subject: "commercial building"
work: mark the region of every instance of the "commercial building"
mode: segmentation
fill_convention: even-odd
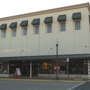
[[[49,74],[54,76],[56,73],[56,63],[58,58],[58,69],[59,75],[68,75],[66,74],[72,75],[79,74],[84,75],[88,75],[88,61],[90,58],[90,7],[89,3],[84,3],[82,4],[81,4],[70,6],[48,10],[36,12],[25,14],[8,17],[2,18],[0,18],[0,76],[3,77],[9,77],[14,75],[15,71],[16,68],[20,68],[22,76],[28,76],[33,77],[31,76],[45,75],[49,75]],[[57,48],[56,45],[56,40],[58,40],[58,55],[56,55]]]

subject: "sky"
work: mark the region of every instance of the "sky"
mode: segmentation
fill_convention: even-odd
[[[90,1],[88,0],[0,0],[0,18],[11,16],[22,14],[34,12],[39,11],[50,9],[62,7],[73,5],[85,3],[89,3],[88,2],[90,3]]]

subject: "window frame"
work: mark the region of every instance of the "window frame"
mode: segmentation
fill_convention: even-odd
[[[34,34],[37,35],[39,34],[39,25],[34,25]],[[38,27],[38,32],[37,34],[36,27]]]
[[[6,29],[2,29],[4,30],[1,30],[1,38],[6,38]],[[5,30],[5,34],[4,36],[4,32]]]
[[[60,22],[60,32],[65,32],[66,30],[66,22]],[[62,24],[63,25],[64,23],[64,30],[63,28]]]
[[[27,27],[23,27],[22,28],[22,36],[27,36]],[[25,28],[26,28],[26,33],[24,33]]]
[[[15,36],[14,36],[13,32],[14,30],[17,31],[17,29],[16,28],[12,28],[11,30],[12,36],[13,37],[16,37],[16,33],[15,31]]]
[[[81,20],[75,20],[74,23],[74,29],[77,30],[81,30]],[[79,22],[79,25],[76,25],[76,22]]]
[[[50,24],[46,24],[46,33],[53,33],[52,32],[52,23],[48,23]],[[48,26],[51,25],[51,30],[48,32]]]

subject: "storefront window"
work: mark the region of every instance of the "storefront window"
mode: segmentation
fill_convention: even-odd
[[[40,75],[41,74],[55,74],[56,72],[56,67],[57,69],[56,62],[42,62],[44,63],[39,63],[39,67],[38,67]],[[61,74],[65,74],[66,73],[66,69],[67,63],[65,62],[59,62],[58,65],[58,73]]]
[[[0,74],[7,74],[8,72],[8,63],[0,63]]]
[[[48,65],[47,62],[44,62],[43,64],[44,70],[48,69]]]
[[[52,73],[52,66],[50,62],[42,62],[44,63],[40,63],[39,66],[38,71],[39,69],[39,73],[44,74],[48,74]]]
[[[72,74],[87,74],[88,70],[87,72],[88,69],[86,68],[88,67],[86,62],[82,62],[84,61],[80,62],[70,62],[69,65],[69,73]]]
[[[2,64],[0,62],[0,75],[2,72]]]
[[[66,70],[67,64],[66,62],[58,62],[58,73],[61,74],[66,74]],[[54,72],[52,73],[56,74],[57,69],[55,69],[56,66],[56,62],[53,62],[54,71],[53,69]]]

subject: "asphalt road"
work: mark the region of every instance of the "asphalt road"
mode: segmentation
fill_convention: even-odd
[[[90,82],[86,82],[86,83],[79,86],[71,90],[90,90]]]
[[[37,82],[23,81],[16,81],[10,80],[12,81],[6,80],[0,80],[0,90],[67,90],[67,89],[76,85],[80,84],[80,82],[66,82],[68,83],[64,82]]]

